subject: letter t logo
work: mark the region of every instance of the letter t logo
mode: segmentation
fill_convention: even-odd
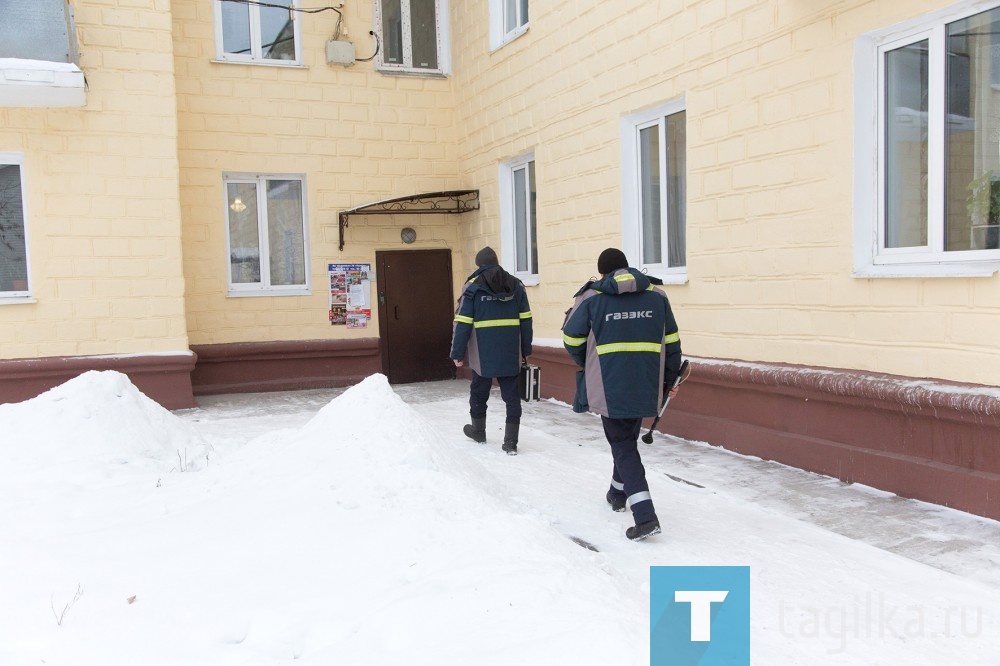
[[[711,640],[711,602],[723,602],[728,597],[728,591],[696,591],[676,590],[674,597],[675,602],[685,602],[691,604],[691,629],[690,633],[692,642],[707,642]]]

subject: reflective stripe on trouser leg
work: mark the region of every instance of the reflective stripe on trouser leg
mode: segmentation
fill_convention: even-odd
[[[622,479],[624,491],[628,496],[630,508],[637,523],[646,522],[656,518],[640,455],[638,451],[637,442],[641,427],[641,419],[615,419],[602,416],[602,424],[614,458],[615,469]]]

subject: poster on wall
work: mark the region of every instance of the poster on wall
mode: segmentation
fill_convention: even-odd
[[[370,264],[328,264],[330,296],[329,319],[331,325],[343,325],[349,328],[366,328],[371,316],[370,287]]]

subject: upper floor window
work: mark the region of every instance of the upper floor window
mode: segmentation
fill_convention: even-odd
[[[300,295],[309,293],[308,253],[304,187],[304,176],[228,174],[224,177],[226,198],[227,244],[229,263],[229,295]]]
[[[535,166],[533,153],[529,153],[501,165],[499,176],[501,228],[503,264],[526,284],[538,284]]]
[[[528,10],[529,0],[489,0],[490,16],[490,47],[494,50],[524,33],[528,28],[529,15]]]
[[[30,297],[24,189],[23,184],[23,156],[18,153],[0,153],[0,299],[11,298],[25,298]]]
[[[622,148],[623,244],[627,256],[654,275],[670,282],[683,282],[687,276],[686,247],[686,114],[683,99],[629,116],[622,120],[621,133]]]
[[[298,0],[269,0],[265,3],[251,0],[214,0],[217,59],[230,62],[298,65],[302,63],[301,48],[300,24],[293,9],[298,7]]]
[[[870,91],[859,90],[855,230],[855,269],[858,274],[920,276],[989,274],[1000,268],[1000,89],[996,84],[1000,38],[1000,7],[971,14],[973,5],[981,11],[983,3],[964,2],[966,8],[909,23],[859,40],[859,85],[869,85]],[[862,144],[875,145],[874,157]],[[865,168],[865,164],[874,164],[875,173]],[[876,121],[863,121],[861,114]]]
[[[449,72],[448,41],[447,0],[375,0],[375,15],[376,29],[381,38],[381,46],[377,58],[379,70],[413,74],[445,74]]]

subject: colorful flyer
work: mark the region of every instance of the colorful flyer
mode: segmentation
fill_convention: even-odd
[[[351,329],[366,328],[371,316],[370,282],[371,264],[328,264],[329,284],[329,320],[331,325],[344,325]]]

